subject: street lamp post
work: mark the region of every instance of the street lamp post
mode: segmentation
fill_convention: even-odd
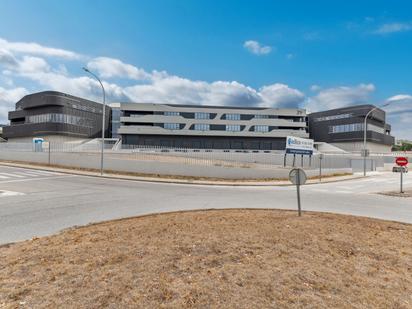
[[[101,81],[96,74],[95,74],[85,67],[83,67],[83,70],[91,75],[99,82],[102,89],[103,97],[103,104],[102,121],[101,150],[101,155],[100,170],[100,174],[103,175],[104,159],[104,150],[105,130],[105,90],[103,85]]]
[[[367,147],[366,149],[367,143],[367,120],[369,116],[371,113],[379,108],[381,108],[389,105],[391,103],[389,102],[379,107],[375,107],[368,112],[365,117],[364,122],[363,130],[364,130],[363,150],[363,164],[364,176],[366,176],[366,165]]]

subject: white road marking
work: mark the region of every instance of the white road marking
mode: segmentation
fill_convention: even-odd
[[[48,171],[33,170],[28,173],[33,173],[43,175],[62,175],[61,173]]]
[[[17,174],[27,177],[33,177],[33,176],[35,177],[44,176],[42,175],[31,172],[29,172],[23,171],[25,172],[21,171],[18,171],[20,172],[16,172]]]
[[[28,178],[24,179],[10,180],[0,181],[0,184],[7,183],[22,182],[31,181],[46,180],[62,178],[73,177],[78,177],[78,175],[66,175],[62,176],[47,177],[37,178]]]
[[[22,178],[25,177],[17,174],[12,173],[8,173],[0,172],[0,175],[10,176],[11,177]]]
[[[11,178],[6,176],[1,175],[0,174],[0,179],[6,179]]]
[[[12,196],[25,195],[25,194],[21,192],[9,191],[1,190],[0,193],[0,197]]]

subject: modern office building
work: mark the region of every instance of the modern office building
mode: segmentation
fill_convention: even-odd
[[[359,105],[313,113],[308,115],[309,123],[309,129],[310,137],[317,142],[325,142],[347,151],[360,151],[363,149],[364,131],[364,121],[367,113],[376,107],[373,105]],[[395,142],[394,137],[390,135],[391,131],[391,126],[386,123],[386,113],[381,109],[377,109],[369,115],[367,122],[367,148],[372,152],[390,152],[392,146]]]
[[[120,126],[118,133],[122,139],[122,143],[128,145],[145,145],[171,147],[178,147],[208,149],[245,149],[268,150],[285,150],[286,136],[308,137],[306,112],[302,109],[283,109],[252,107],[204,106],[142,103],[120,103]]]
[[[102,119],[102,104],[59,92],[51,91],[46,91],[28,95],[24,97],[15,104],[15,111],[10,111],[8,117],[10,121],[10,125],[3,127],[3,136],[10,141],[31,141],[33,137],[43,137],[49,140],[72,140],[87,139],[101,137]],[[110,131],[110,107],[106,106],[105,123],[105,128],[106,136],[109,137]]]

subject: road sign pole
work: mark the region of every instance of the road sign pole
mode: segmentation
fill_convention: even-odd
[[[400,178],[400,193],[403,193],[403,169],[405,168],[401,167]]]
[[[297,194],[298,212],[298,216],[301,216],[301,204],[300,189],[300,185],[304,185],[306,183],[307,177],[303,169],[297,168],[290,170],[289,176],[289,180],[293,183],[292,184],[296,185]]]
[[[301,206],[300,191],[300,186],[298,183],[296,187],[297,189],[297,193],[298,209],[298,216],[301,216]],[[298,176],[296,177],[299,177],[299,174],[297,174]]]
[[[319,179],[321,183],[322,180],[322,157],[324,156],[320,155],[319,156]]]
[[[50,146],[51,148],[51,143],[49,140],[48,145],[48,165],[50,165],[51,161],[51,151]]]
[[[296,154],[293,154],[293,165],[291,166],[295,167]]]

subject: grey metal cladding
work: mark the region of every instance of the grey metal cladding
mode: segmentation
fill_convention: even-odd
[[[54,91],[46,91],[28,95],[24,97],[16,103],[16,111],[9,112],[10,125],[5,127],[3,133],[6,138],[38,136],[45,135],[65,135],[86,138],[101,137],[102,117],[103,105],[99,103]],[[105,134],[109,137],[110,117],[110,107],[106,105],[105,112]],[[76,119],[76,123],[68,123],[64,121],[57,122],[51,119],[58,118],[50,115],[67,115],[68,119]],[[30,122],[30,118],[37,117],[47,116],[46,120],[39,121],[36,123]]]
[[[331,132],[330,129],[333,126],[341,126],[358,124],[362,127],[366,116],[366,114],[376,106],[367,104],[347,107],[320,112],[312,113],[308,115],[309,129],[309,133],[311,138],[318,142],[334,143],[345,142],[358,142],[363,141],[364,135],[363,128],[362,130],[339,132]],[[367,140],[376,143],[386,145],[394,145],[394,137],[390,135],[391,126],[385,122],[386,116],[385,110],[377,109],[369,115],[367,123],[381,129],[384,133],[384,134],[367,129]]]

